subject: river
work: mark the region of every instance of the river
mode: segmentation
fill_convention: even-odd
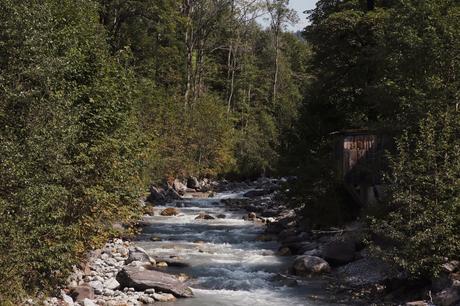
[[[169,258],[176,255],[181,262],[187,263],[189,267],[168,267],[165,271],[185,273],[193,278],[189,282],[196,297],[188,299],[179,299],[175,302],[163,304],[173,306],[254,306],[339,305],[327,302],[329,298],[325,287],[326,283],[324,279],[313,279],[303,280],[285,276],[294,258],[275,256],[279,245],[276,241],[268,242],[259,241],[255,239],[264,232],[263,224],[242,220],[247,211],[234,211],[226,208],[221,199],[241,197],[243,193],[219,193],[212,198],[202,199],[186,199],[169,204],[164,207],[158,207],[155,216],[145,218],[146,225],[136,244],[155,257]],[[160,216],[159,212],[166,207],[178,207],[180,215],[170,217]],[[214,216],[224,214],[226,219],[204,220],[194,220],[201,212]],[[152,241],[151,237],[157,237],[158,241]]]

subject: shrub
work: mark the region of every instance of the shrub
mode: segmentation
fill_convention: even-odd
[[[374,218],[372,225],[374,233],[388,243],[384,246],[377,246],[376,249],[382,257],[395,263],[408,271],[413,277],[424,277],[436,275],[440,270],[440,264],[447,258],[451,259],[458,256],[460,248],[460,125],[458,113],[444,113],[436,116],[430,114],[427,118],[422,120],[417,131],[406,131],[397,141],[397,153],[390,158],[391,170],[387,180],[390,184],[390,198],[386,207],[387,212],[379,218]]]
[[[142,164],[135,120],[131,73],[120,64],[121,57],[111,55],[108,51],[103,28],[99,24],[98,6],[94,1],[78,0],[16,1],[0,0],[0,117],[2,124],[0,128],[0,278],[3,283],[0,289],[0,302],[16,305],[23,295],[52,289],[64,279],[72,264],[76,264],[86,250],[103,242],[110,232],[113,221],[128,221],[137,214],[137,200],[139,196],[139,170]]]

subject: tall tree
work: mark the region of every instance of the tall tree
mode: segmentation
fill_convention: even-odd
[[[288,5],[290,0],[266,0],[266,8],[269,14],[270,27],[273,38],[274,60],[274,66],[272,92],[272,102],[274,106],[276,104],[278,89],[278,85],[280,53],[280,43],[281,35],[287,24],[297,21],[297,16],[294,10],[289,9]]]

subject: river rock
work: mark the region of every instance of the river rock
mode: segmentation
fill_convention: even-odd
[[[442,265],[443,272],[444,271],[448,273],[452,273],[458,271],[460,268],[460,262],[458,261],[451,261]]]
[[[179,179],[175,179],[172,184],[175,191],[179,192],[177,193],[184,195],[187,190],[187,186],[180,181]]]
[[[181,200],[182,198],[177,191],[172,188],[168,188],[165,193],[166,202],[171,202],[177,200]]]
[[[150,189],[150,193],[146,200],[149,202],[154,203],[161,203],[165,202],[166,198],[165,196],[165,192],[163,189],[153,186],[151,186]]]
[[[396,269],[379,259],[373,258],[363,258],[338,268],[338,274],[345,284],[352,287],[364,287],[377,284],[382,284],[398,278],[399,275]]]
[[[167,208],[163,210],[160,214],[163,216],[174,216],[179,214],[181,212],[178,209],[170,207],[171,208]]]
[[[448,306],[457,305],[458,302],[460,302],[460,294],[459,289],[454,287],[450,287],[436,294],[433,300],[436,306]]]
[[[304,255],[296,258],[293,267],[295,274],[301,276],[307,276],[313,274],[318,274],[327,273],[331,271],[329,264],[323,259],[318,257],[312,256]]]
[[[143,267],[124,267],[117,275],[116,279],[120,283],[122,288],[131,287],[137,290],[142,291],[151,288],[155,289],[157,291],[170,293],[178,297],[189,297],[193,296],[191,289],[178,280],[177,276],[158,271],[146,269],[140,269]]]
[[[101,281],[97,280],[87,283],[95,290],[93,291],[97,294],[102,294],[104,287]]]
[[[172,256],[168,257],[155,257],[156,262],[158,263],[157,265],[161,262],[167,263],[166,264],[166,266],[183,267],[188,267],[190,266],[188,263],[181,261],[181,258],[176,256]]]
[[[193,189],[197,190],[196,189],[200,188],[200,186],[199,182],[197,178],[193,176],[190,176],[187,180],[187,187]]]
[[[354,242],[350,240],[343,240],[345,241],[338,240],[334,240],[325,244],[321,248],[322,257],[326,260],[333,265],[343,265],[349,263],[353,261],[355,257],[356,248]]]
[[[153,304],[155,303],[155,299],[151,297],[143,295],[144,296],[139,297],[138,300],[144,304],[148,305]],[[154,293],[153,295],[155,295]]]
[[[166,293],[154,293],[153,296],[154,299],[161,302],[169,302],[176,301],[176,299],[174,295]]]
[[[130,264],[134,262],[151,263],[149,264],[155,265],[156,263],[154,259],[149,256],[145,250],[139,247],[135,247],[129,249],[128,257],[125,262],[125,264]]]
[[[216,218],[212,216],[205,213],[201,213],[194,219],[197,220],[201,219],[206,220],[213,220]]]
[[[72,297],[64,293],[62,295],[62,299],[65,304],[63,305],[68,306],[72,306],[74,305],[74,301],[73,301]]]
[[[95,295],[94,293],[94,289],[87,285],[83,285],[81,286],[77,286],[73,288],[70,289],[70,295],[75,302],[83,302],[86,298],[90,299],[94,299]]]
[[[218,214],[216,217],[219,219],[225,219],[226,217],[226,215],[224,214]]]
[[[255,221],[257,217],[256,214],[257,213],[251,212],[249,213],[248,214],[248,220],[253,221]]]
[[[103,283],[104,288],[106,288],[110,290],[114,290],[118,288],[120,285],[118,281],[113,277],[108,279]]]
[[[97,306],[93,301],[87,298],[83,300],[83,306]]]

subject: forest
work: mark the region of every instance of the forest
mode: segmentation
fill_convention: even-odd
[[[138,203],[150,185],[189,176],[240,181],[266,176],[297,176],[297,182],[290,192],[291,206],[299,208],[315,228],[338,226],[350,220],[347,198],[335,173],[333,132],[348,129],[367,129],[383,131],[394,138],[396,150],[387,153],[388,170],[382,174],[389,187],[389,198],[377,209],[358,213],[370,228],[369,241],[377,255],[405,269],[415,278],[429,278],[438,274],[445,259],[460,259],[460,3],[456,0],[318,0],[315,9],[308,12],[309,24],[302,32],[292,33],[287,28],[300,17],[282,0],[0,0],[0,281],[0,305],[17,305],[24,297],[52,291],[59,286],[87,251],[99,246],[116,233],[113,223],[134,223],[142,213]],[[393,242],[384,248],[371,240],[375,235]]]

